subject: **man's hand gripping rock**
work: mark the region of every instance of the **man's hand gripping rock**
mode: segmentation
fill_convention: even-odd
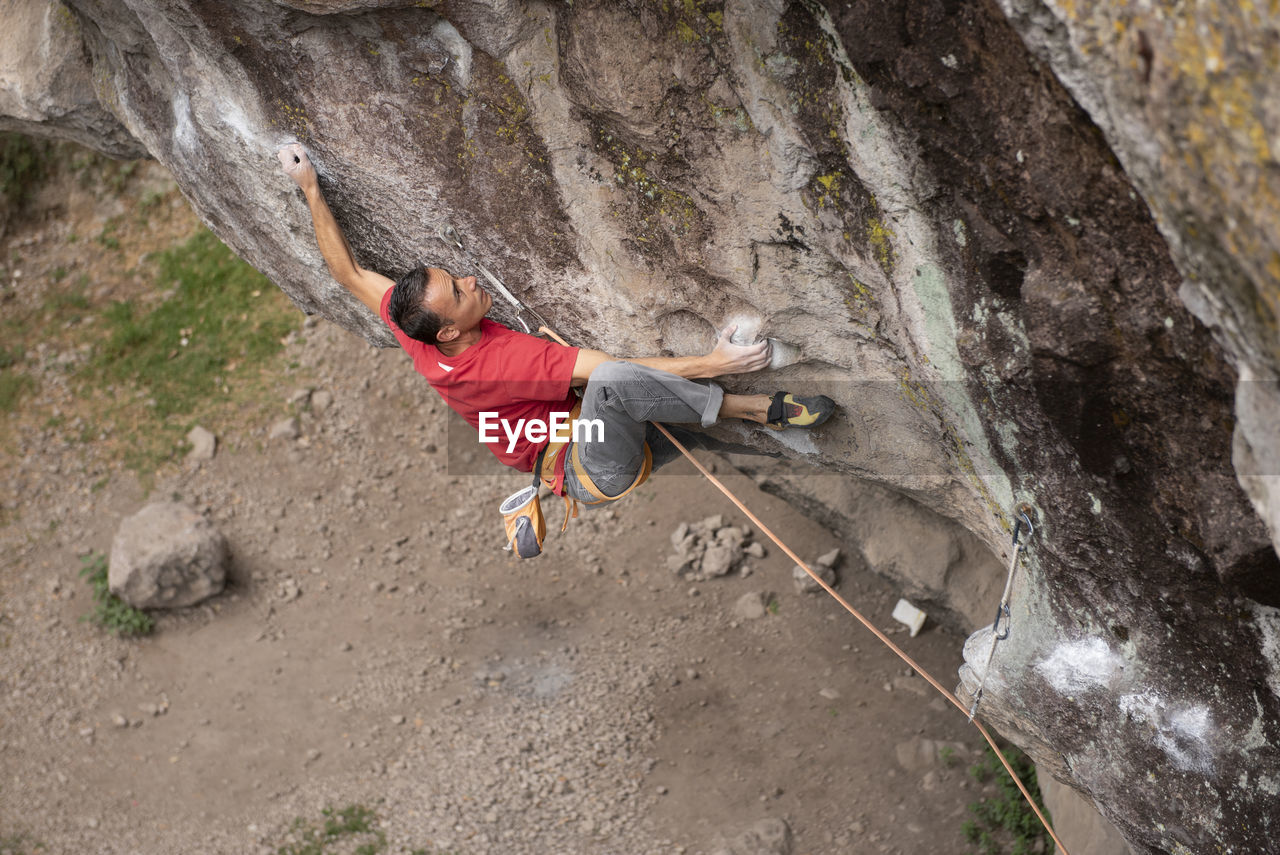
[[[315,170],[307,155],[305,148],[300,144],[295,143],[284,146],[279,150],[278,155],[283,171],[307,194],[317,189],[317,179]]]

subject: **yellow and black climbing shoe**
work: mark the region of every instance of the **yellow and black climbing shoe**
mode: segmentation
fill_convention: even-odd
[[[835,409],[835,402],[826,396],[801,397],[779,391],[773,395],[767,412],[766,425],[776,430],[792,427],[803,428],[811,428],[820,425],[830,417]]]

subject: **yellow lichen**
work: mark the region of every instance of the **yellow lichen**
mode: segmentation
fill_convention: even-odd
[[[867,221],[867,239],[875,256],[877,262],[886,272],[890,271],[896,259],[896,254],[891,243],[895,235],[878,217],[869,217]]]

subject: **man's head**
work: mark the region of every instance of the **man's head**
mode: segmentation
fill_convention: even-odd
[[[418,265],[396,282],[388,304],[388,313],[392,321],[411,338],[429,344],[440,346],[456,341],[466,344],[478,328],[481,320],[492,304],[492,297],[478,287],[474,276],[459,278],[442,269]]]

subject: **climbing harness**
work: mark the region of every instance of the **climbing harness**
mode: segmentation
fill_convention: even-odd
[[[535,320],[540,332],[546,328],[546,322],[534,311],[526,306],[507,289],[500,279],[470,254],[461,241],[460,235],[452,225],[447,223],[439,230],[439,236],[442,241],[461,252],[467,259],[514,309],[516,319],[523,327],[525,333],[532,334],[532,330],[523,315],[528,314]]]
[[[1017,509],[1012,542],[1013,552],[1004,590],[1000,600],[992,627],[992,637],[978,687],[973,696],[968,715],[969,722],[973,721],[981,701],[993,658],[998,644],[1009,637],[1010,629],[1010,612],[1009,599],[1018,561],[1024,544],[1019,539],[1022,524],[1025,523],[1028,540],[1034,533],[1034,526],[1031,519],[1032,509],[1024,504]],[[1001,626],[1003,619],[1003,630]]]

